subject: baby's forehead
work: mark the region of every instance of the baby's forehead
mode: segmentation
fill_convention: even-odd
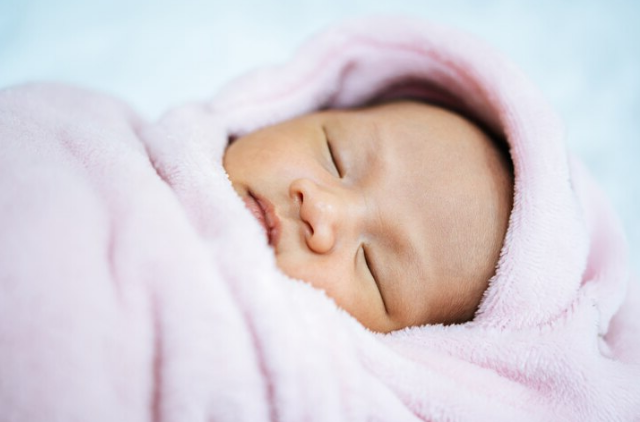
[[[340,114],[348,116],[367,116],[375,113],[378,116],[389,116],[398,113],[405,113],[425,107],[435,107],[437,106],[424,102],[409,100],[390,100],[388,101],[372,102],[352,107],[330,107],[310,113],[309,114],[317,113],[322,114]]]
[[[335,123],[341,126],[364,130],[368,127],[371,132],[380,132],[378,137],[384,141],[394,143],[414,140],[419,141],[411,146],[414,150],[424,146],[419,142],[430,142],[440,140],[440,148],[449,149],[459,146],[455,141],[464,140],[477,140],[483,138],[482,142],[490,139],[491,143],[482,146],[497,150],[512,168],[508,144],[504,138],[490,130],[480,119],[462,110],[443,106],[438,103],[431,103],[412,100],[391,100],[389,101],[373,103],[353,108],[331,108],[318,112],[322,116],[335,117]]]
[[[362,124],[379,124],[395,122],[405,124],[423,124],[427,123],[432,127],[442,126],[442,120],[454,125],[467,125],[478,126],[476,120],[457,110],[430,103],[411,100],[395,100],[368,104],[352,108],[329,108],[308,114],[322,118],[337,118],[345,123]]]

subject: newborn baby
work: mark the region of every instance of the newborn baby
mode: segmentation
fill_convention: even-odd
[[[352,110],[330,110],[313,113],[258,130],[231,143],[224,157],[224,165],[235,190],[265,229],[279,266],[288,276],[306,281],[323,290],[340,306],[371,330],[385,332],[416,325],[461,323],[472,319],[496,266],[507,228],[513,194],[511,165],[500,146],[470,120],[443,108],[411,101],[395,101]]]
[[[59,85],[36,84],[0,90],[0,419],[16,421],[86,420],[105,422],[213,420],[307,422],[346,420],[632,421],[640,414],[640,291],[630,275],[623,232],[606,200],[579,161],[564,150],[564,131],[555,113],[515,67],[474,39],[430,24],[385,18],[343,24],[306,45],[291,63],[248,74],[227,87],[211,101],[189,103],[169,111],[157,122],[147,123],[123,102],[99,93]],[[334,299],[342,313],[322,293],[288,278],[304,280]],[[268,245],[245,205],[266,230]],[[419,325],[423,326],[383,335],[373,334]]]

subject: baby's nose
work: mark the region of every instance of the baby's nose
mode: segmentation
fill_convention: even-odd
[[[296,179],[290,186],[290,195],[299,205],[299,217],[305,225],[305,239],[308,246],[313,252],[322,254],[330,252],[336,243],[342,220],[346,217],[343,202],[338,194],[325,187],[320,186],[310,179]]]

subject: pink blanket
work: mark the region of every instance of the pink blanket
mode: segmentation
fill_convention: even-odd
[[[562,127],[546,103],[517,69],[484,45],[459,33],[420,22],[373,18],[333,28],[306,44],[290,63],[251,74],[230,85],[213,101],[176,107],[155,124],[142,121],[123,103],[105,96],[59,85],[34,85],[0,91],[0,421],[197,421],[520,420],[637,420],[640,416],[640,297],[636,280],[629,281],[625,242],[616,218],[582,166],[564,152]],[[509,140],[515,171],[515,202],[497,274],[492,280],[474,322],[461,325],[417,327],[385,335],[368,332],[320,291],[280,274],[259,225],[235,195],[220,164],[228,138],[319,108],[356,106],[378,95],[399,95],[403,83],[411,81],[411,93],[436,101],[444,99],[472,113]]]

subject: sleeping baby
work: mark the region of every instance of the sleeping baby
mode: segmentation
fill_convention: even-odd
[[[342,307],[371,330],[385,332],[416,325],[461,323],[472,319],[490,278],[494,274],[506,230],[512,203],[512,176],[509,161],[501,147],[476,124],[453,111],[414,101],[392,101],[351,110],[331,110],[312,113],[258,130],[232,142],[224,156],[224,166],[236,191],[264,228],[280,268],[288,275],[322,289]]]
[[[563,125],[540,93],[514,65],[481,42],[459,32],[421,21],[382,18],[356,20],[333,27],[306,43],[290,62],[251,73],[229,84],[210,100],[176,106],[155,122],[147,122],[122,101],[106,95],[57,84],[33,84],[0,90],[0,420],[27,422],[72,421],[118,422],[263,421],[632,421],[640,414],[640,289],[630,273],[624,234],[606,199],[581,163],[565,150]]]

